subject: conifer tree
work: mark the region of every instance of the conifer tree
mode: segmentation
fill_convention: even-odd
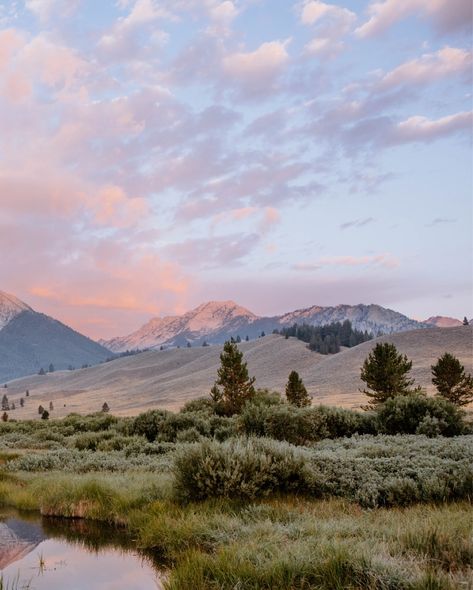
[[[466,405],[473,401],[473,379],[470,374],[466,374],[464,368],[458,358],[447,352],[441,357],[440,357],[435,365],[431,366],[432,376],[432,382],[437,388],[438,395],[448,400],[452,403],[459,406]]]
[[[2,410],[7,411],[10,409],[9,405],[9,401],[7,396],[5,393],[2,398],[2,402],[1,407]]]
[[[311,403],[311,399],[307,392],[306,388],[302,380],[297,372],[293,370],[290,374],[288,380],[285,391],[288,402],[292,405],[299,407],[309,406]]]
[[[108,413],[110,409],[109,406],[107,402],[104,402],[102,406],[102,412],[104,413]]]
[[[220,356],[221,365],[217,373],[217,379],[211,391],[211,398],[221,406],[223,411],[230,415],[240,413],[245,403],[254,396],[255,392],[253,385],[255,381],[255,377],[249,378],[247,364],[242,361],[243,357],[243,353],[239,350],[236,343],[228,340],[224,345],[223,351]]]
[[[469,322],[466,316],[465,316],[463,320],[463,325],[465,326],[469,325]]]
[[[41,415],[41,419],[46,420],[50,419],[49,418],[49,413],[48,411],[44,409]]]
[[[2,420],[3,422],[7,422],[8,420],[8,416],[7,412],[4,412],[2,415]]]
[[[23,407],[24,407],[24,398],[20,398],[20,406]]]
[[[53,411],[54,409],[53,403],[54,402],[50,401],[49,406],[49,411]]]
[[[40,415],[45,411],[42,405],[39,405],[38,410],[38,414],[40,414]]]
[[[420,388],[411,389],[415,381],[407,376],[412,368],[412,362],[408,360],[407,356],[399,353],[393,343],[377,343],[365,360],[361,370],[361,380],[366,383],[367,389],[360,390],[370,398],[368,408],[373,408],[389,399],[398,395],[420,392]]]

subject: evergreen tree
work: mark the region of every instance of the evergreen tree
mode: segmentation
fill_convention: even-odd
[[[241,339],[240,335],[237,335],[236,339],[236,343],[241,343]]]
[[[2,415],[2,420],[3,422],[7,422],[8,420],[8,416],[7,412],[4,412]]]
[[[38,414],[41,415],[45,410],[42,405],[39,405],[38,410]]]
[[[211,391],[211,396],[213,400],[218,402],[224,412],[230,415],[240,413],[245,403],[254,396],[255,392],[253,385],[255,381],[255,377],[249,378],[247,364],[242,361],[243,354],[238,348],[235,342],[227,341],[224,345],[223,351],[220,356],[221,365],[218,370],[216,382]]]
[[[50,400],[49,406],[49,410],[50,412],[54,410],[53,402],[51,401]]]
[[[247,334],[245,340],[247,342],[249,341],[249,337]]]
[[[23,407],[24,407],[24,398],[20,398],[20,406]]]
[[[191,342],[188,341],[187,344],[187,348],[191,348],[192,344],[191,346]]]
[[[463,325],[465,326],[469,325],[469,322],[466,316],[465,316],[463,320]]]
[[[412,367],[412,362],[408,360],[406,355],[399,354],[394,344],[388,343],[378,343],[365,360],[361,370],[361,380],[365,382],[368,389],[361,390],[370,398],[369,407],[373,408],[389,399],[398,395],[420,392],[420,388],[411,389],[415,381],[407,376]]]
[[[9,401],[7,396],[5,393],[2,398],[2,402],[1,407],[2,410],[7,411],[10,409],[9,405]]]
[[[293,370],[290,374],[288,380],[285,391],[288,402],[292,405],[299,407],[309,406],[311,403],[311,399],[307,392],[306,388],[302,380],[297,372]]]
[[[38,374],[42,376],[44,376],[46,374],[43,367],[41,367],[39,372]]]
[[[43,410],[43,411],[41,415],[41,419],[46,420],[50,419],[49,418],[49,412],[47,410]]]
[[[104,413],[108,413],[110,409],[109,406],[107,402],[104,402],[102,406],[102,412]]]
[[[446,352],[442,357],[440,357],[435,365],[431,366],[432,376],[432,382],[437,388],[438,395],[448,400],[452,403],[459,406],[466,405],[473,401],[473,379],[470,374],[466,374],[464,367],[457,358],[450,353]]]
[[[11,410],[15,410],[16,408],[16,406],[14,402],[12,402],[11,406]]]
[[[30,394],[29,391],[29,390],[28,391],[27,389],[25,394],[27,398]]]
[[[48,371],[49,369],[49,373],[53,373],[55,370],[54,366],[51,362],[49,366],[49,367]]]

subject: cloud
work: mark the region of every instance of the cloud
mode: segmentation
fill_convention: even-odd
[[[313,26],[317,36],[304,47],[307,54],[314,55],[336,55],[343,47],[342,38],[350,32],[356,21],[356,14],[346,8],[331,4],[325,3],[319,0],[306,0],[301,7],[300,19],[302,23],[307,26]]]
[[[249,52],[242,51],[228,54],[223,57],[222,64],[223,70],[227,77],[234,83],[242,87],[246,94],[252,96],[270,92],[278,80],[289,60],[289,55],[287,50],[290,40],[284,41],[272,41],[261,44],[256,50]]]
[[[308,271],[319,270],[328,267],[355,267],[364,266],[362,267],[377,266],[392,269],[400,266],[400,262],[397,258],[390,254],[381,254],[377,255],[371,255],[358,257],[352,256],[343,256],[323,257],[313,262],[306,262],[296,263],[293,267],[294,270],[301,271]]]
[[[449,76],[471,73],[472,63],[472,55],[471,51],[446,46],[435,53],[424,54],[420,58],[411,60],[397,67],[383,76],[379,84],[379,88],[383,90],[406,84],[413,85],[423,85],[427,83],[431,83]]]
[[[471,29],[472,13],[472,5],[470,0],[381,0],[370,2],[367,12],[370,18],[354,31],[360,37],[369,37],[381,34],[387,29],[398,22],[412,16],[420,16],[430,21],[437,31],[441,33]]]
[[[436,120],[432,120],[423,116],[413,116],[405,120],[398,123],[393,130],[391,140],[394,143],[421,142],[430,142],[440,138],[460,133],[464,133],[471,134],[473,119],[473,111],[458,113],[446,116]]]
[[[344,230],[349,228],[356,227],[363,227],[366,225],[374,222],[374,218],[372,217],[368,217],[366,218],[353,220],[351,221],[345,222],[340,225],[340,229]]]
[[[442,224],[448,224],[455,223],[457,220],[453,218],[435,218],[429,223],[424,226],[427,227],[431,227]]]
[[[42,21],[46,21],[53,17],[58,17],[71,16],[78,7],[80,0],[26,0],[25,5],[27,9],[38,17]]]

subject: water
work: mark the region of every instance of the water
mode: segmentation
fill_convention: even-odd
[[[7,589],[27,590],[155,590],[162,589],[160,572],[151,555],[140,552],[133,547],[132,540],[124,533],[114,528],[81,520],[57,519],[45,518],[13,512],[0,512],[0,578]]]

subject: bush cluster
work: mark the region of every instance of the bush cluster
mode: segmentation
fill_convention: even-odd
[[[473,436],[462,437],[446,444],[444,439],[431,439],[422,436],[378,437],[365,436],[332,441],[330,445],[323,443],[312,448],[296,447],[287,443],[263,438],[235,439],[222,443],[206,441],[176,454],[174,465],[177,497],[186,500],[200,500],[218,496],[252,498],[284,491],[289,491],[321,497],[340,496],[369,507],[403,505],[419,501],[443,501],[471,497],[473,486]]]

